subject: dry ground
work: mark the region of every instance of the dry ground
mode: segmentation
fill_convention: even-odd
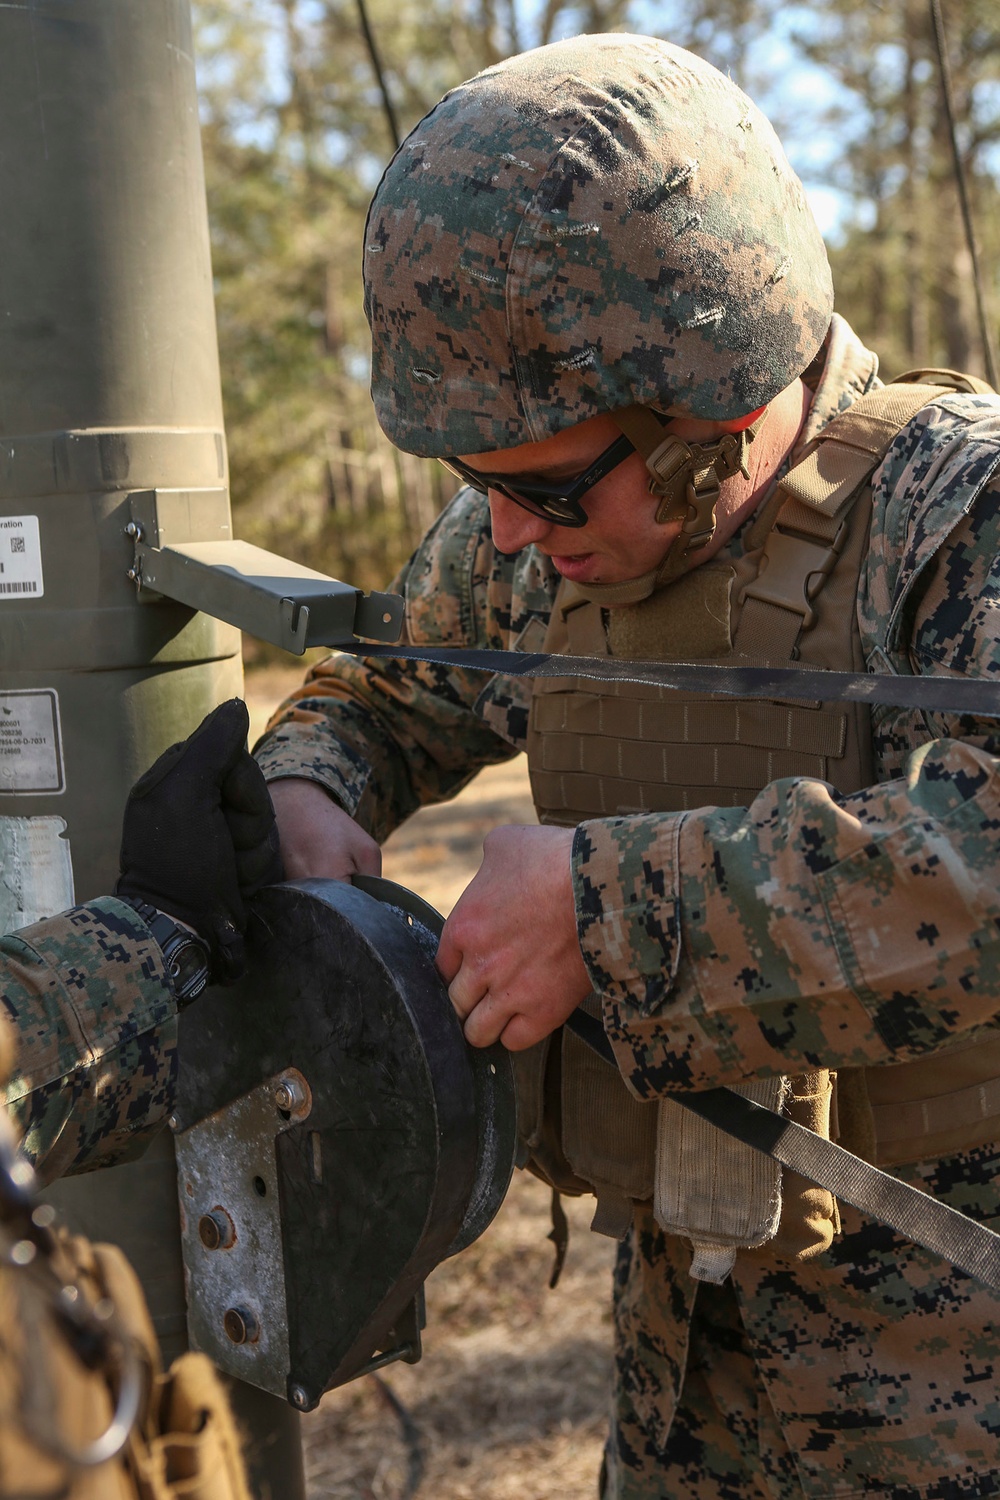
[[[509,1196],[492,1227],[468,1250],[437,1269],[428,1282],[424,1360],[415,1367],[396,1365],[330,1394],[304,1422],[309,1500],[401,1500],[404,1495],[450,1500],[592,1500],[605,1428],[610,1340],[609,1286],[613,1244],[588,1232],[589,1202],[568,1202],[571,1231],[569,1258],[558,1287],[550,1292],[549,1192],[527,1174],[517,1174]],[[384,875],[409,886],[446,914],[478,866],[483,835],[496,823],[533,820],[523,760],[485,772],[452,803],[424,811],[393,835],[385,847]],[[301,678],[298,669],[269,668],[248,676],[247,691],[255,733],[259,733],[273,704]],[[422,1475],[418,1490],[412,1487],[418,1452]]]

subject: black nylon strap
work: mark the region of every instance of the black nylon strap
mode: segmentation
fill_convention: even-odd
[[[605,682],[630,682],[683,691],[755,699],[798,699],[813,702],[849,701],[938,712],[962,713],[1000,718],[1000,681],[958,677],[854,673],[794,666],[784,667],[729,666],[710,662],[672,663],[495,650],[370,644],[352,648],[361,657],[404,659],[524,678],[577,677]]]
[[[991,1289],[1000,1292],[1000,1234],[934,1198],[902,1182],[810,1130],[724,1087],[705,1091],[672,1093],[669,1097],[728,1134],[828,1190],[843,1201],[961,1269]],[[598,1019],[578,1009],[565,1024],[603,1059],[616,1066],[613,1048]]]

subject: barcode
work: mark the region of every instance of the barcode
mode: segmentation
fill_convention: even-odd
[[[27,581],[0,582],[0,595],[5,594],[20,594],[33,593],[37,592],[38,586],[36,581],[30,580]]]

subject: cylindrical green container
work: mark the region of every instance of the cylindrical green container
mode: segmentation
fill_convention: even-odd
[[[0,919],[12,927],[109,890],[115,882],[122,810],[130,784],[164,747],[191,731],[217,702],[242,690],[238,632],[171,602],[140,602],[127,576],[133,549],[125,534],[131,492],[154,489],[220,490],[227,475],[189,0],[6,0],[0,8],[0,565]],[[161,1139],[143,1161],[65,1181],[52,1194],[78,1229],[122,1244],[145,1283],[155,1323],[168,1357],[186,1341],[175,1179],[169,1141]],[[254,1465],[256,1493],[293,1500],[304,1492],[294,1412],[260,1393],[246,1393],[262,1448],[277,1456]]]

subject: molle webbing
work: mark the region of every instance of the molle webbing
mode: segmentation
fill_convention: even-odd
[[[874,1164],[888,1167],[920,1159],[932,1159],[984,1145],[1000,1137],[1000,1030],[987,1027],[928,1057],[893,1066],[862,1070],[863,1104],[870,1112]],[[849,1138],[850,1122],[845,1122],[843,1144],[856,1150],[856,1143]]]
[[[868,710],[861,705],[826,705],[711,697],[627,683],[597,684],[550,677],[534,684],[528,751],[533,793],[541,821],[575,824],[589,817],[749,804],[766,784],[781,777],[806,776],[826,780],[847,794],[868,783],[872,775]],[[664,659],[681,643],[685,657],[746,665],[777,665],[792,657],[816,667],[865,669],[854,605],[871,508],[854,503],[857,489],[841,499],[833,521],[823,510],[801,512],[803,502],[783,488],[759,544],[734,562],[710,561],[643,602],[604,613],[579,590],[565,584],[557,596],[544,649],[559,654]]]

